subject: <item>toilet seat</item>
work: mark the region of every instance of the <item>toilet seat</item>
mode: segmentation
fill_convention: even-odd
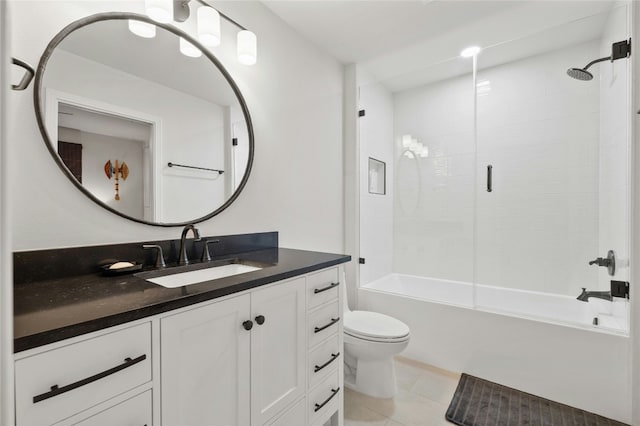
[[[356,338],[375,342],[390,343],[402,342],[408,340],[410,331],[408,326],[402,322],[392,317],[375,312],[367,311],[352,311],[350,312],[345,312],[343,326],[345,333]]]

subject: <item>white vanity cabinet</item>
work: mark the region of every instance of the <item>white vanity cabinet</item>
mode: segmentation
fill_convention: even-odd
[[[260,288],[244,295],[190,309],[161,319],[162,426],[195,425],[263,425],[304,394],[306,385],[305,316],[305,281],[301,278]]]
[[[17,425],[90,426],[173,426],[206,425],[269,426],[342,425],[342,310],[338,266],[167,312],[141,320],[18,353],[15,357]]]

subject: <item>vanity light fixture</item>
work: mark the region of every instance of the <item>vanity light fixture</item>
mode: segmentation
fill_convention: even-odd
[[[202,54],[201,50],[185,39],[181,37],[179,42],[179,46],[180,52],[186,56],[196,58],[201,56]]]
[[[141,37],[146,38],[151,38],[155,37],[156,33],[156,26],[145,22],[130,19],[128,22],[128,27],[131,32]]]
[[[219,45],[221,41],[220,18],[219,12],[215,8],[203,6],[197,9],[197,17],[198,39],[205,47],[214,47]]]
[[[169,23],[173,19],[174,15],[173,13],[174,9],[173,0],[145,0],[145,10],[147,15],[153,20],[160,23]]]
[[[476,46],[472,46],[464,49],[460,52],[460,56],[464,58],[470,58],[476,56],[482,50],[480,47]]]
[[[214,47],[219,45],[221,41],[220,18],[223,18],[240,29],[237,36],[237,53],[238,61],[245,65],[254,65],[257,60],[257,39],[255,34],[224,14],[214,8],[205,0],[193,0],[200,4],[197,13],[197,29],[198,39],[205,47]],[[168,23],[172,20],[179,22],[185,22],[190,17],[190,8],[189,4],[192,0],[145,0],[145,11],[150,18],[161,23]],[[196,57],[201,56],[202,52],[186,40],[180,39],[180,51],[187,56]],[[148,29],[141,29],[145,22],[132,25],[130,20],[129,28],[133,33],[142,37],[153,37]]]
[[[427,146],[425,146],[410,134],[406,134],[408,135],[403,135],[401,139],[403,151],[404,156],[411,158],[418,158],[416,157],[427,158],[429,155],[429,150]]]
[[[237,50],[238,58],[239,62],[245,65],[254,65],[257,60],[257,40],[255,34],[252,32],[247,30],[243,30],[238,32],[237,37]]]

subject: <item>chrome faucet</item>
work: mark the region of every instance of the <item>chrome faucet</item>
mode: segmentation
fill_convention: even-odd
[[[582,293],[576,299],[587,303],[589,298],[600,298],[605,300],[612,301],[612,296],[610,291],[587,291],[586,288],[582,288]]]
[[[200,241],[200,237],[198,229],[192,224],[187,224],[184,228],[181,235],[180,252],[179,254],[178,265],[188,265],[189,262],[186,251],[186,237],[189,230],[193,232],[194,237],[194,241]]]

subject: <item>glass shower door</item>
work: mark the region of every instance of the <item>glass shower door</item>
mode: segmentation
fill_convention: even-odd
[[[479,55],[476,87],[477,107],[477,232],[475,265],[476,303],[479,308],[560,322],[602,327],[624,333],[628,328],[628,305],[625,299],[616,299],[612,302],[596,297],[589,298],[589,302],[575,300],[585,287],[588,291],[609,291],[611,280],[627,282],[629,278],[629,60],[604,61],[588,69],[594,76],[589,82],[567,76],[567,69],[581,67],[593,60],[611,55],[612,43],[629,38],[627,7],[622,6],[527,37],[487,48]],[[606,258],[609,250],[615,251],[616,271],[589,263],[599,257]],[[598,33],[585,33],[583,28],[599,28]],[[517,59],[513,60],[513,51],[519,52]]]
[[[409,285],[414,296],[436,301],[471,306],[473,301],[475,150],[472,60],[456,57],[400,76],[360,86],[360,108],[365,111],[359,120],[360,170],[360,251],[365,263],[360,265],[360,284],[374,288],[387,276],[384,291],[406,292]],[[380,186],[381,162],[385,165],[386,185]],[[386,190],[374,190],[373,183]]]

